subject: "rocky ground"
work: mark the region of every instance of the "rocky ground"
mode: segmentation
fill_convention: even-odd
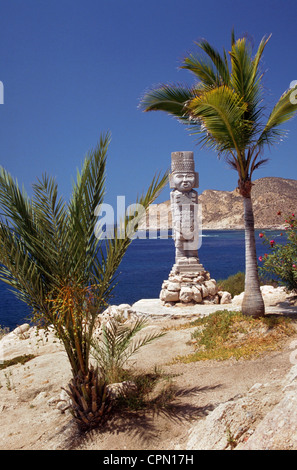
[[[297,345],[297,334],[283,344],[282,348],[251,360],[206,361],[184,364],[171,362],[175,357],[192,351],[191,338],[191,329],[172,329],[164,336],[139,351],[130,364],[136,371],[152,372],[158,370],[163,375],[154,392],[156,397],[167,391],[167,401],[162,406],[139,411],[122,411],[114,415],[101,430],[90,433],[83,437],[78,435],[67,407],[67,397],[61,387],[66,387],[71,375],[65,352],[52,333],[47,336],[33,328],[24,327],[23,331],[19,330],[4,337],[0,342],[0,356],[5,359],[25,354],[32,354],[36,356],[24,365],[16,364],[0,371],[0,449],[16,450],[97,449],[102,450],[223,449],[271,449],[286,449],[297,450]],[[198,315],[197,311],[191,314],[189,310],[158,308],[155,301],[152,311],[150,327],[158,328],[174,326]],[[297,315],[297,308],[283,290],[264,287],[263,292],[268,313]],[[200,311],[206,313],[221,306],[201,306]],[[240,296],[227,307],[239,309]],[[139,310],[148,310],[149,301],[141,303]]]

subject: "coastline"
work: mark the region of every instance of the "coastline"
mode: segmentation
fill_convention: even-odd
[[[158,297],[163,281],[167,278],[173,262],[174,249],[172,242],[172,229],[163,233],[158,230],[154,233],[139,233],[139,238],[133,242],[119,269],[121,279],[114,291],[112,302],[117,304],[128,303],[132,304],[142,298],[151,298]],[[245,237],[243,228],[208,228],[202,228],[199,251],[199,256],[203,264],[215,279],[225,279],[239,271],[244,271],[244,241]],[[1,298],[0,317],[0,326],[12,329],[31,317],[30,309],[18,299],[5,284],[1,282],[0,287]],[[279,236],[280,232],[271,232],[280,228],[272,225],[266,228],[256,228],[256,242],[259,255],[264,254],[265,248],[258,235],[260,231],[267,230],[267,236],[274,238],[280,243],[286,243],[286,236]],[[147,269],[144,269],[144,262]]]
[[[202,223],[202,233],[205,231],[243,231],[245,230],[244,226],[235,226],[231,227],[219,226],[214,226],[208,225],[204,226]],[[159,232],[168,230],[168,231],[172,232],[173,229],[172,226],[167,227],[165,226],[151,226],[147,228],[139,228],[139,232],[155,231]],[[285,230],[285,225],[279,225],[265,226],[255,225],[255,231],[261,230],[266,231]]]

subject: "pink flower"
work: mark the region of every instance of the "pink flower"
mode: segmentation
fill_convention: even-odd
[[[274,240],[270,240],[270,244],[272,248],[273,247],[275,243],[275,241]]]
[[[263,257],[262,256],[258,256],[260,257],[258,258],[261,263],[263,261]]]
[[[265,235],[262,233],[260,233],[259,236],[261,238]]]
[[[294,264],[291,266],[294,268],[296,268],[296,265]]]

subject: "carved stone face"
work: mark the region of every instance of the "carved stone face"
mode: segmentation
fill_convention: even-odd
[[[195,174],[196,173],[183,172],[179,172],[177,173],[173,173],[172,176],[171,175],[173,187],[182,192],[188,192],[192,190],[195,186],[196,179]]]

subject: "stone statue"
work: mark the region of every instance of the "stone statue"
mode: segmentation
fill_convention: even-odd
[[[175,242],[175,259],[176,267],[180,267],[183,272],[188,271],[193,271],[193,269],[202,268],[199,262],[198,253],[198,239],[199,235],[198,218],[198,193],[193,188],[198,188],[198,174],[195,170],[193,152],[173,152],[171,155],[171,165],[170,186],[172,189],[170,196],[173,227],[173,238]]]
[[[198,303],[221,303],[221,297],[217,287],[216,281],[210,277],[210,273],[204,269],[203,265],[199,262],[198,252],[199,238],[198,195],[194,188],[198,188],[198,174],[195,170],[193,152],[173,152],[171,155],[171,163],[170,186],[172,190],[170,196],[172,217],[173,237],[175,245],[175,263],[172,268],[170,273],[168,279],[163,282],[160,294],[160,300],[166,305],[194,305]]]

